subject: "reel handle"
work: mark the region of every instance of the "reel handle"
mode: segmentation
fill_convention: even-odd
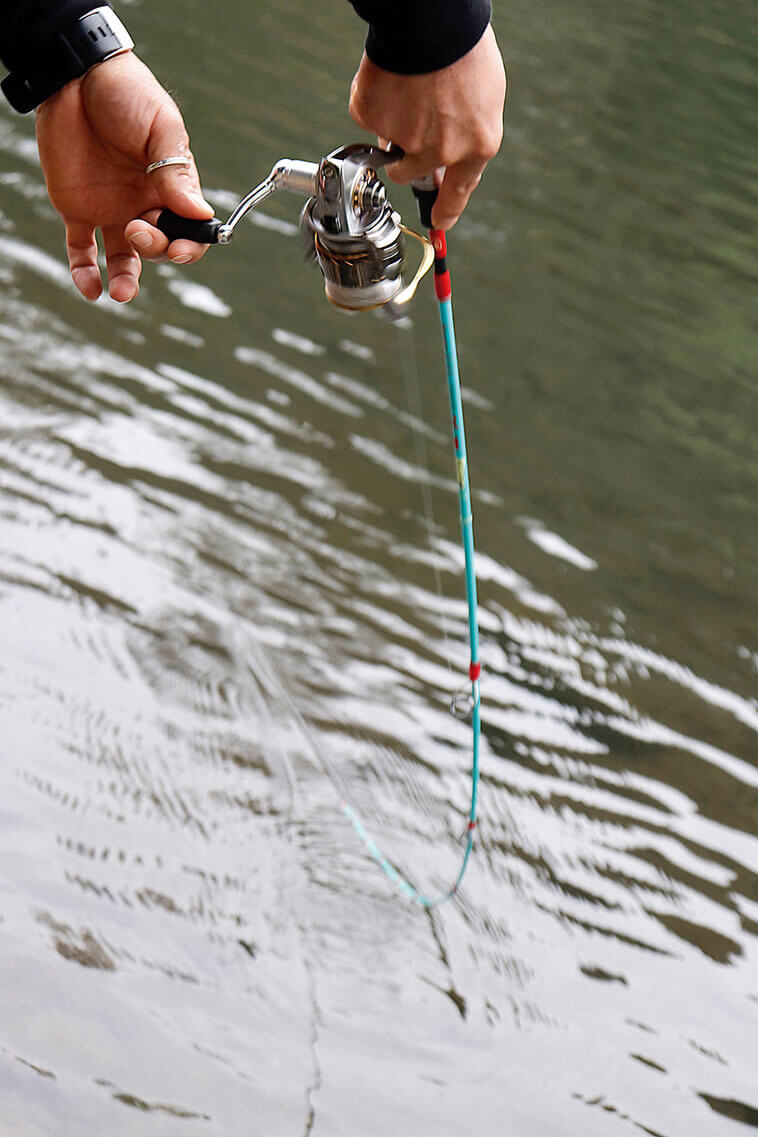
[[[224,223],[216,217],[205,220],[196,220],[185,218],[168,209],[163,209],[155,223],[156,227],[172,241],[178,239],[188,239],[203,244],[214,244],[219,243],[219,232]]]

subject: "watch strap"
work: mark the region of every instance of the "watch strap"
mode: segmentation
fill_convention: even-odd
[[[134,43],[119,17],[109,6],[102,6],[93,9],[62,29],[35,54],[28,53],[26,66],[13,71],[2,80],[0,87],[12,107],[21,113],[29,112],[72,80],[82,76],[93,66],[134,47]]]

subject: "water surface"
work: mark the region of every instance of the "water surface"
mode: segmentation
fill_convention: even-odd
[[[0,109],[0,1071],[1,1130],[16,1137],[171,1134],[245,1135],[553,1134],[729,1137],[756,1127],[758,868],[755,359],[756,47],[748,4],[668,3],[627,8],[514,5],[496,15],[510,76],[507,142],[451,239],[476,525],[484,676],[481,835],[461,898],[430,915],[407,903],[377,870],[340,810],[344,793],[387,852],[419,887],[443,887],[456,872],[467,806],[470,729],[448,712],[467,667],[466,616],[446,395],[434,301],[419,296],[410,329],[341,316],[324,304],[318,279],[301,264],[295,198],[273,199],[228,249],[215,249],[193,272],[148,268],[136,304],[85,306],[68,282],[60,225],[44,195],[28,121]],[[182,102],[210,198],[222,213],[282,156],[312,159],[358,136],[343,106],[363,33],[345,4],[224,5],[223,14],[175,1],[125,14],[143,53]],[[408,194],[392,197],[410,220]]]

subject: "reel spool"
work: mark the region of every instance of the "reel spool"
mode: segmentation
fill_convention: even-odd
[[[225,224],[216,218],[205,221],[191,221],[164,209],[155,224],[171,240],[185,238],[207,244],[228,244],[240,219],[275,192],[284,189],[309,196],[300,216],[300,228],[308,259],[317,263],[324,277],[326,297],[338,308],[352,312],[380,309],[391,319],[401,318],[420,281],[435,260],[432,247],[426,239],[406,228],[388,199],[377,169],[403,156],[396,146],[387,151],[359,142],[333,151],[318,164],[283,159],[276,163],[268,177],[240,201]],[[404,285],[405,238],[410,236],[421,243],[424,255],[411,281]]]

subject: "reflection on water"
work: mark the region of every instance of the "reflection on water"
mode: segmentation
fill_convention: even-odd
[[[475,498],[485,686],[481,839],[461,899],[430,915],[404,903],[367,856],[339,808],[343,791],[408,877],[423,888],[447,883],[457,868],[467,803],[470,730],[447,710],[466,668],[466,616],[443,379],[433,304],[417,301],[411,330],[337,316],[321,302],[319,280],[301,269],[292,202],[273,205],[231,250],[214,250],[197,272],[148,271],[136,306],[83,305],[72,292],[25,120],[0,115],[0,742],[0,1092],[5,1130],[17,1137],[90,1133],[347,1134],[448,1133],[719,1134],[757,1126],[758,801],[755,590],[755,471],[746,284],[757,268],[748,230],[756,55],[739,30],[740,8],[684,14],[673,1],[652,30],[640,10],[593,22],[593,11],[512,14],[510,141],[455,235],[458,311]],[[352,136],[342,108],[354,24],[324,36],[326,14],[297,3],[298,31],[273,11],[254,16],[266,60],[286,50],[300,63],[294,90],[272,99],[267,65],[244,87],[245,48],[229,48],[200,11],[174,48],[200,60],[184,91],[188,114],[203,101],[193,145],[206,158],[219,209],[285,153],[311,158]],[[135,9],[156,58],[174,75],[157,14]],[[206,38],[229,69],[228,87],[209,71]],[[307,136],[298,83],[318,91]],[[228,91],[237,88],[244,106],[226,122]]]

